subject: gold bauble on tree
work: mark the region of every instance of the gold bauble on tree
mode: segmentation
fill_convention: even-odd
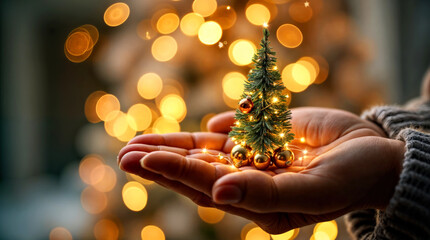
[[[239,110],[243,113],[247,113],[251,112],[252,109],[254,105],[250,96],[245,97],[247,98],[242,99],[239,103]]]
[[[278,168],[285,168],[291,166],[294,160],[294,153],[289,149],[284,148],[280,148],[274,151],[273,161]]]
[[[271,161],[270,157],[266,154],[262,154],[258,153],[254,156],[254,158],[253,162],[255,167],[260,170],[263,170],[267,169],[270,165]]]
[[[237,145],[235,146],[234,146],[231,152],[231,156],[234,166],[238,168],[249,164],[249,149],[241,145]]]

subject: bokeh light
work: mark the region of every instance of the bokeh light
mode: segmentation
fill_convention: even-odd
[[[245,240],[270,240],[270,235],[263,230],[259,227],[255,227],[248,231],[248,233],[246,235]]]
[[[295,1],[290,4],[288,11],[291,18],[295,21],[300,23],[304,23],[308,21],[312,18],[313,14],[313,11],[311,7],[307,7],[300,1]]]
[[[101,96],[97,102],[96,105],[96,113],[99,118],[104,121],[108,120],[108,116],[112,117],[116,117],[115,113],[118,113],[120,109],[120,103],[119,101],[114,95],[110,94],[106,94],[102,96]]]
[[[296,62],[301,64],[307,68],[311,75],[311,81],[313,84],[316,80],[320,72],[320,68],[318,63],[314,58],[307,56],[301,58]]]
[[[296,238],[299,233],[299,228],[296,228],[281,234],[271,234],[271,238],[274,240],[292,240]]]
[[[161,78],[158,74],[154,73],[150,72],[152,73],[147,73],[141,76],[138,82],[137,87],[137,88],[139,95],[145,99],[153,99],[157,97],[161,92],[163,87],[163,83]]]
[[[319,66],[319,73],[315,81],[316,84],[320,84],[324,82],[327,78],[329,73],[329,65],[328,63],[323,57],[319,56],[314,56],[314,58],[317,62]]]
[[[144,104],[138,103],[130,107],[127,113],[129,124],[135,131],[143,131],[149,127],[152,121],[152,116],[151,109],[147,106]]]
[[[179,132],[180,130],[180,126],[178,122],[173,118],[169,117],[160,117],[154,122],[153,127],[153,129],[152,129],[154,133],[162,134],[167,133]]]
[[[82,181],[87,184],[94,184],[91,180],[91,175],[93,170],[99,166],[103,166],[103,161],[101,157],[97,155],[92,154],[84,157],[81,161],[79,165],[79,174]]]
[[[222,81],[222,85],[224,93],[230,98],[235,100],[239,100],[241,97],[244,90],[244,84],[247,79],[244,75],[238,72],[230,72],[225,75]]]
[[[200,131],[204,132],[208,131],[207,124],[210,119],[216,115],[216,113],[209,113],[205,115],[204,115],[201,120],[200,125]]]
[[[118,2],[113,4],[107,8],[104,14],[104,20],[106,24],[107,25],[113,27],[119,26],[125,22],[129,16],[130,12],[129,6],[126,4],[122,2]]]
[[[98,116],[96,112],[96,105],[98,101],[102,96],[106,94],[106,92],[102,91],[95,91],[88,96],[85,102],[84,110],[85,114],[86,117],[89,122],[94,123],[100,122],[101,120]]]
[[[143,228],[141,232],[141,239],[144,240],[165,240],[165,236],[163,231],[158,227],[154,225],[148,225]]]
[[[176,54],[178,49],[178,46],[176,41],[173,37],[169,36],[161,36],[154,41],[152,45],[151,50],[153,56],[157,61],[164,62],[171,60]]]
[[[70,231],[63,227],[54,227],[50,232],[49,236],[49,240],[73,240],[72,235],[70,232]]]
[[[236,23],[237,17],[236,11],[230,6],[224,5],[223,6],[219,6],[215,12],[210,18],[210,20],[215,21],[220,25],[223,30],[229,29]]]
[[[199,14],[195,13],[188,13],[182,18],[180,24],[180,28],[183,33],[188,36],[196,36],[198,33],[200,27],[205,21],[203,17]]]
[[[174,13],[166,13],[159,18],[156,25],[158,31],[163,34],[168,34],[173,32],[178,28],[179,24],[179,17]]]
[[[211,15],[216,11],[217,7],[217,1],[215,0],[194,0],[194,2],[192,4],[192,8],[194,12],[199,14],[204,17],[207,17]]]
[[[106,194],[102,192],[96,191],[93,187],[89,186],[82,191],[81,196],[81,202],[82,206],[88,213],[93,214],[97,214],[101,213],[104,209],[106,209],[108,201]]]
[[[293,65],[292,72],[292,76],[295,81],[301,85],[309,86],[312,82],[311,78],[311,74],[308,69],[307,67],[298,62],[297,62]]]
[[[288,48],[295,48],[299,46],[302,42],[303,41],[303,37],[302,33],[299,28],[292,24],[282,24],[277,30],[277,38],[280,43],[284,46]]]
[[[270,19],[271,15],[269,9],[265,6],[261,4],[252,4],[247,7],[247,8],[245,13],[248,20],[252,24],[261,26],[268,23]]]
[[[64,51],[65,55],[71,62],[78,63],[85,61],[91,54],[94,46],[98,40],[99,36],[99,32],[98,32],[97,28],[90,24],[86,24],[71,31],[68,36],[65,42],[64,47]]]
[[[181,96],[174,94],[170,94],[162,98],[160,105],[160,110],[161,114],[165,117],[170,117],[175,119],[179,122],[180,122],[185,118],[187,111],[186,105],[184,101]]]
[[[124,203],[128,209],[129,209],[136,212],[140,211],[145,208],[146,204],[147,204],[148,196],[147,192],[144,186],[141,184],[135,181],[130,181],[125,184],[122,190],[122,195]]]
[[[225,212],[215,208],[213,208],[198,206],[198,214],[203,221],[207,223],[214,224],[219,222],[224,218]]]
[[[108,192],[112,190],[115,187],[117,179],[115,171],[109,166],[107,165],[99,165],[94,168],[91,172],[90,178],[92,186],[97,190],[101,192]]]
[[[201,42],[206,45],[212,45],[216,43],[221,39],[222,35],[222,29],[220,25],[216,22],[214,21],[210,21],[203,23],[200,27],[198,33],[198,37]]]
[[[117,240],[119,236],[119,228],[115,222],[109,219],[101,219],[95,224],[93,232],[96,240]]]
[[[321,240],[323,239],[332,240],[336,239],[338,233],[338,229],[337,224],[335,220],[333,220],[331,221],[317,223],[314,228],[314,236],[315,240]]]
[[[128,127],[128,120],[126,114],[120,111],[116,111],[118,112],[112,112],[108,115],[106,120],[104,124],[105,129],[108,134],[113,137],[117,137],[125,133]]]
[[[297,63],[293,63],[288,65],[283,69],[282,74],[282,80],[285,86],[289,91],[294,92],[301,92],[305,90],[308,86],[308,85],[299,84],[303,80],[299,80],[294,77],[303,77],[300,75],[302,72],[302,70],[307,71],[306,68],[301,65],[298,67],[294,68],[296,64]],[[303,78],[307,78],[309,82],[310,80],[310,75],[305,73]],[[293,77],[293,74],[293,69],[295,69],[295,73]]]
[[[256,51],[256,47],[251,41],[243,39],[241,39],[234,41],[229,47],[229,49],[228,54],[231,61],[235,64],[239,66],[241,66],[248,65],[252,63],[252,59]]]

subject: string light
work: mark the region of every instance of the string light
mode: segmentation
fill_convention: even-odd
[[[208,149],[207,148],[203,148],[202,151],[202,153],[208,153]]]
[[[269,118],[266,116],[264,116],[264,119],[267,120]]]
[[[305,155],[309,152],[305,149],[303,152]]]
[[[238,121],[236,121],[235,124],[236,126],[240,126],[240,122]]]
[[[305,138],[303,137],[301,137],[300,140],[301,143],[305,143]]]
[[[268,23],[266,21],[264,24],[263,22],[263,27],[266,28],[268,28]]]
[[[310,5],[310,4],[307,0],[304,4],[305,7],[309,7]]]
[[[249,116],[249,120],[252,121],[253,120],[253,116],[251,116],[253,115]]]
[[[275,103],[279,101],[280,100],[276,97],[273,97],[272,102]]]
[[[283,134],[282,132],[279,136],[282,138],[285,136],[284,132]]]

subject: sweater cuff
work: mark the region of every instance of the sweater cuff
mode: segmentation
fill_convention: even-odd
[[[361,117],[374,123],[383,129],[387,135],[391,138],[396,138],[399,133],[402,129],[411,128],[430,130],[430,109],[427,104],[423,104],[421,107],[411,110],[412,109],[406,110],[397,106],[387,106],[375,107],[369,110],[364,112]]]
[[[380,221],[375,230],[375,233],[379,233],[390,239],[430,239],[430,228],[428,227],[430,223],[430,134],[410,129],[404,129],[399,134],[399,139],[406,141],[406,149],[405,158],[401,175],[393,196],[390,201],[385,212],[380,215]]]

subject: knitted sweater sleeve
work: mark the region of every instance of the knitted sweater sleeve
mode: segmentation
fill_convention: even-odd
[[[380,126],[387,134],[391,138],[396,138],[406,142],[406,151],[401,175],[393,196],[390,201],[385,211],[372,209],[355,211],[350,213],[345,216],[348,230],[354,239],[364,240],[373,239],[430,239],[430,104],[426,103],[415,108],[406,110],[399,107],[392,106],[376,107],[363,114],[363,118],[371,121]]]

